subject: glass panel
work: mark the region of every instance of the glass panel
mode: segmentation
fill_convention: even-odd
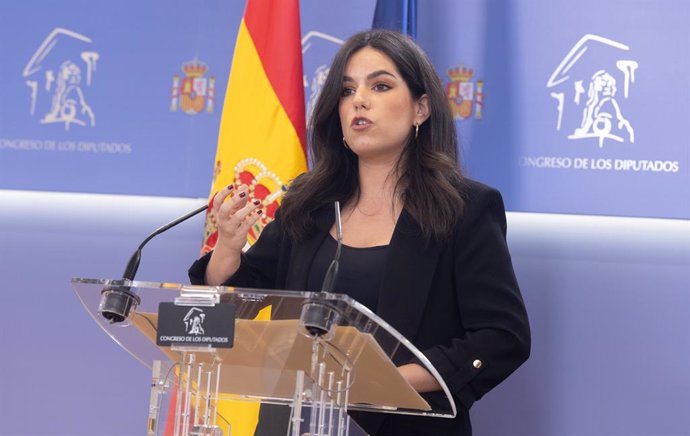
[[[295,386],[300,370],[306,375],[305,385],[322,378],[322,386],[331,385],[331,394],[335,395],[346,386],[350,386],[347,399],[347,409],[446,417],[453,417],[456,413],[455,404],[443,380],[423,354],[384,321],[365,307],[345,295],[221,287],[188,286],[179,284],[74,278],[72,282],[75,291],[85,308],[106,333],[134,357],[148,367],[152,367],[155,361],[163,361],[163,367],[172,371],[182,354],[169,347],[158,347],[155,343],[158,305],[162,302],[175,302],[185,304],[216,302],[232,302],[236,307],[234,348],[215,350],[211,353],[196,353],[199,362],[221,360],[220,400],[243,399],[282,405],[291,404],[295,397]],[[137,296],[131,302],[138,303],[124,322],[112,324],[99,313],[102,291],[107,289],[126,290]],[[407,384],[395,367],[411,361],[422,364],[437,380],[444,390],[428,395],[420,395]],[[327,332],[317,340],[308,333],[321,329]],[[315,356],[324,363],[322,368],[315,366]],[[306,404],[310,404],[312,398],[304,398]],[[262,313],[264,320],[256,319]]]

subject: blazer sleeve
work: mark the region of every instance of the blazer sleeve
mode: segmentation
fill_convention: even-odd
[[[506,220],[504,207],[500,192],[483,185],[468,201],[464,217],[456,228],[453,244],[453,275],[457,307],[463,332],[462,336],[451,339],[449,343],[432,347],[424,352],[446,381],[452,394],[467,408],[507,377],[528,358],[530,351],[530,332],[527,314],[514,272],[506,241]]]
[[[281,252],[285,245],[286,237],[282,230],[279,209],[273,222],[266,225],[257,241],[247,252],[242,254],[239,269],[222,285],[227,286],[273,289],[277,287],[277,278]],[[208,253],[192,264],[188,272],[191,283],[197,285],[204,285],[206,269],[212,253]]]

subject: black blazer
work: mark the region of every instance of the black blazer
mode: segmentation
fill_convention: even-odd
[[[458,222],[449,241],[424,243],[419,225],[404,209],[400,215],[389,246],[389,253],[381,285],[377,313],[424,353],[446,382],[458,408],[456,419],[426,418],[384,414],[353,413],[356,420],[372,435],[471,435],[468,411],[472,404],[509,375],[527,359],[530,349],[530,335],[527,315],[514,273],[506,241],[506,220],[503,202],[499,191],[468,179],[464,195],[466,203],[463,217]],[[311,237],[303,241],[292,241],[282,229],[279,212],[274,221],[265,227],[259,239],[243,257],[239,269],[225,285],[295,290],[305,290],[312,260],[334,222],[334,213],[330,205],[318,215],[317,228]],[[193,264],[189,271],[192,284],[203,284],[208,254]]]

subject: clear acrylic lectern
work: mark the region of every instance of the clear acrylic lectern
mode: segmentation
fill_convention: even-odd
[[[239,401],[282,406],[289,411],[286,425],[290,436],[354,435],[354,425],[348,418],[347,411],[364,411],[421,415],[449,418],[456,416],[456,407],[444,381],[425,356],[388,324],[362,305],[345,295],[226,287],[210,287],[148,282],[74,278],[71,283],[82,304],[104,331],[134,357],[153,371],[148,436],[163,436],[166,431],[175,436],[222,435],[221,422],[227,420],[222,411]],[[234,331],[231,349],[200,343],[173,343],[169,346],[157,346],[158,314],[160,302],[189,307],[188,314],[202,313],[204,309],[224,304],[234,305]],[[430,402],[415,391],[402,377],[395,366],[411,362],[421,364],[437,379],[442,388]],[[107,297],[122,303],[125,310],[122,322],[111,323],[103,314],[108,311]],[[197,331],[204,328],[202,315],[195,317]],[[188,315],[184,321],[192,326]],[[167,398],[174,394],[174,402]]]

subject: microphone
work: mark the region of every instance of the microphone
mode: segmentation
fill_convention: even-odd
[[[340,314],[336,307],[326,301],[326,294],[332,292],[334,286],[336,281],[339,269],[339,262],[342,246],[342,225],[339,201],[334,202],[335,214],[335,220],[337,243],[336,253],[325,275],[321,290],[315,297],[304,302],[300,318],[300,322],[310,337],[329,339],[333,332],[332,327],[337,324]]]
[[[339,261],[342,245],[342,226],[339,202],[337,200],[334,204],[335,210],[335,220],[337,243],[336,253],[325,275],[321,290],[322,293],[328,292],[332,292],[338,273],[339,265]]]
[[[176,219],[165,225],[157,229],[146,238],[138,247],[130,259],[123,275],[123,279],[128,280],[133,280],[138,269],[141,257],[141,253],[144,246],[152,239],[159,234],[164,232],[171,228],[208,209],[208,204],[207,204],[181,217]]]
[[[129,315],[132,309],[136,307],[140,302],[140,298],[130,290],[129,286],[119,286],[105,289],[101,292],[102,297],[99,306],[98,312],[107,320],[112,324],[124,321]],[[133,281],[139,266],[143,247],[152,239],[156,236],[198,214],[209,208],[207,204],[186,214],[157,229],[146,238],[141,243],[131,257],[125,269],[123,276],[123,281]]]

